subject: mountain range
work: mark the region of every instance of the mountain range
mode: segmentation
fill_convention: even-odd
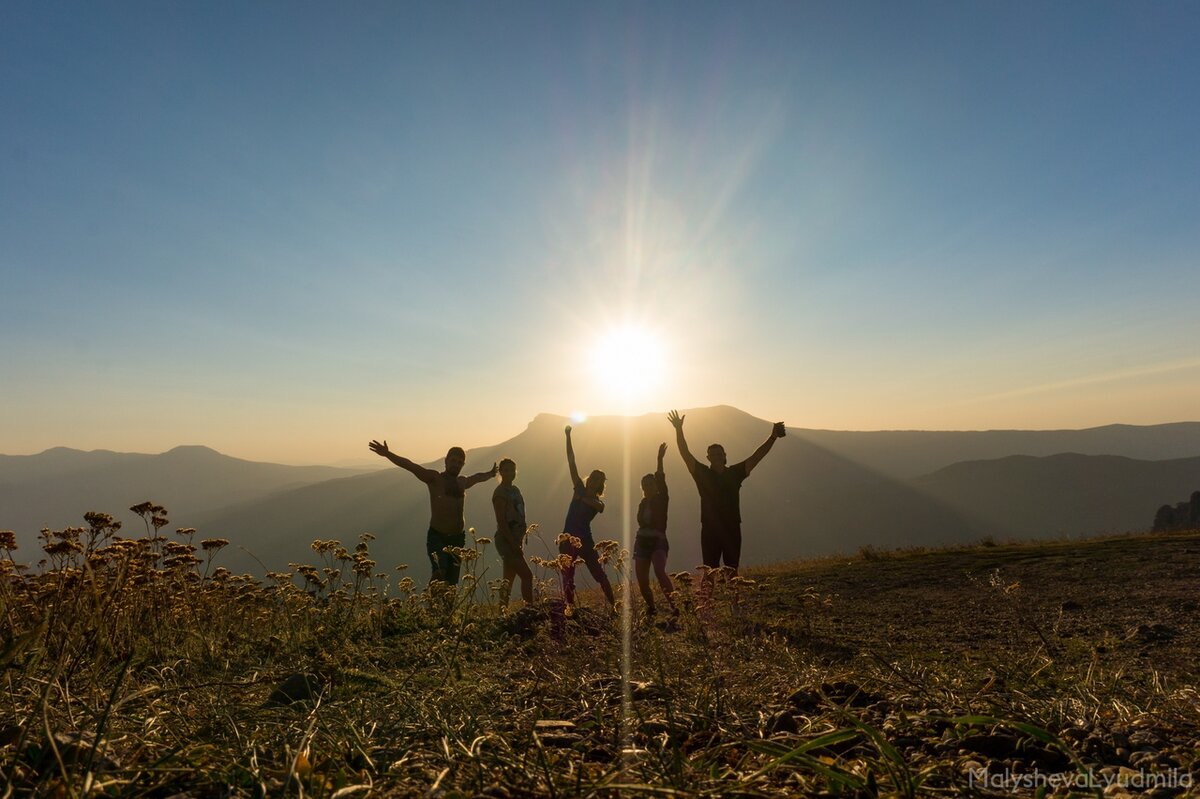
[[[792,428],[754,472],[742,490],[745,538],[743,561],[750,564],[859,549],[961,543],[987,536],[1033,538],[1146,529],[1162,502],[1200,488],[1200,422],[1148,426],[1115,425],[1084,430],[1038,431],[905,431],[849,432]],[[428,520],[427,489],[410,474],[381,460],[377,471],[262,464],[231,458],[203,447],[181,447],[156,456],[54,449],[34,456],[0,456],[0,528],[15,529],[22,547],[34,547],[37,528],[81,524],[84,510],[114,512],[136,534],[142,523],[125,509],[147,498],[168,507],[173,527],[196,527],[200,537],[225,537],[233,542],[218,562],[234,570],[255,572],[316,559],[307,546],[316,538],[353,542],[361,532],[377,535],[371,550],[382,568],[408,562],[420,578],[425,575],[423,543]],[[641,475],[653,470],[657,444],[667,441],[666,473],[672,496],[669,530],[672,570],[699,563],[697,494],[675,447],[674,432],[662,413],[636,417],[597,417],[577,426],[574,436],[580,470],[601,468],[608,474],[607,511],[593,523],[598,537],[621,539],[636,510]],[[515,459],[530,518],[542,531],[527,544],[528,554],[550,554],[570,497],[563,434],[566,418],[542,413],[518,436],[499,444],[469,450],[465,474],[485,470],[503,456]],[[733,463],[748,456],[770,433],[771,424],[729,406],[688,410],[685,430],[692,452],[702,459],[708,443],[723,442]],[[468,492],[467,519],[483,536],[493,533],[490,481]],[[391,440],[392,449],[404,455],[402,442]]]

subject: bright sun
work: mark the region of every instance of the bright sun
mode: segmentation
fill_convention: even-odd
[[[668,364],[662,338],[653,331],[637,325],[623,325],[609,330],[601,335],[592,349],[590,365],[593,378],[607,393],[627,402],[644,399],[663,383]]]

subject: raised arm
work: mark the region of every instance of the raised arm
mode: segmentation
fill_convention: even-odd
[[[768,438],[745,462],[745,471],[748,476],[753,469],[772,448],[776,439],[786,436],[786,430],[783,422],[777,422],[773,427],[771,434]]]
[[[498,462],[494,462],[493,466],[490,470],[478,473],[465,478],[464,489],[469,488],[477,484],[494,478],[498,471]]]
[[[576,463],[572,442],[571,433],[572,429],[569,424],[565,428],[567,460],[572,481],[574,487],[578,489],[583,487],[583,482],[579,474]]]
[[[676,410],[672,410],[668,415],[669,420],[676,430],[677,445],[681,456],[690,474],[695,472],[696,460],[690,452],[683,431],[683,425],[685,417],[680,415]]]
[[[665,496],[667,495],[667,486],[665,478],[664,463],[664,457],[667,450],[667,444],[663,441],[658,449],[657,466],[655,477],[660,492]]]
[[[389,460],[394,464],[410,472],[423,482],[428,484],[437,478],[438,473],[419,465],[408,459],[391,452],[386,441],[380,442],[373,439],[369,444],[369,449],[376,454]]]

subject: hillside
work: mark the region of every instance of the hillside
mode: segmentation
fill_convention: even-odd
[[[864,545],[934,544],[970,540],[981,526],[897,480],[890,479],[791,434],[779,442],[743,487],[744,563],[762,563]],[[196,516],[195,527],[239,542],[271,568],[312,557],[306,547],[315,537],[351,540],[363,531],[378,535],[374,549],[383,564],[407,563],[424,567],[424,536],[429,514],[426,488],[406,472],[389,465],[387,471],[296,489],[264,500]],[[699,563],[698,500],[695,487],[675,449],[674,431],[661,415],[634,418],[598,417],[576,427],[575,446],[581,472],[600,467],[608,474],[607,511],[592,523],[598,538],[621,539],[640,498],[639,477],[653,470],[657,444],[667,441],[666,475],[672,496],[669,527],[673,563],[688,566]],[[503,444],[468,451],[466,474],[488,469],[498,458],[511,457],[519,463],[517,483],[525,496],[529,521],[541,525],[543,533],[526,547],[530,555],[550,555],[570,497],[563,431],[567,418],[544,414],[534,419],[524,432]],[[748,456],[768,436],[772,424],[726,407],[688,411],[685,428],[691,448],[702,457],[708,443],[722,441],[734,462]],[[467,495],[467,521],[483,535],[491,535],[494,525],[490,502],[493,485],[479,485]],[[255,561],[231,551],[227,556],[240,567]],[[629,467],[625,469],[625,442],[629,447]],[[393,448],[402,453],[401,444],[391,441]]]
[[[203,510],[258,499],[279,491],[363,472],[322,466],[290,466],[249,461],[227,456],[203,446],[181,446],[160,454],[120,453],[102,450],[87,452],[59,447],[36,455],[22,456],[0,455],[0,529],[13,529],[23,544],[32,544],[36,532],[45,525],[53,529],[82,524],[82,513],[91,510],[107,511],[128,524],[141,523],[127,508],[148,498],[167,507],[180,526],[191,526],[187,520]]]
[[[1175,497],[1179,485],[1200,485],[1194,459],[1155,462],[1108,456],[1022,456],[952,465],[931,475],[908,480],[890,477],[816,442],[802,429],[781,439],[743,487],[744,563],[752,564],[873,547],[936,545],[975,541],[986,535],[1035,537],[1146,529],[1163,496]],[[235,540],[272,568],[311,558],[306,545],[315,538],[351,540],[363,531],[379,535],[375,548],[382,563],[424,565],[423,539],[428,515],[426,489],[417,480],[389,464],[383,472],[296,489],[263,500],[197,516],[195,526]],[[639,476],[652,470],[656,444],[668,441],[666,472],[672,495],[669,530],[674,565],[699,564],[698,501],[695,488],[676,451],[672,427],[659,414],[633,418],[599,417],[577,427],[575,440],[580,469],[603,468],[608,475],[608,510],[593,523],[598,537],[620,539],[640,497]],[[530,540],[529,554],[548,555],[564,517],[569,491],[562,430],[568,419],[546,414],[536,417],[524,432],[503,444],[468,451],[467,473],[484,470],[501,457],[515,458],[530,520],[541,525],[543,536]],[[716,440],[724,443],[733,461],[746,457],[766,438],[771,424],[730,407],[689,410],[685,430],[694,454]],[[483,484],[468,493],[467,519],[483,536],[492,534],[491,484]],[[231,550],[230,565],[258,568],[254,558]],[[1137,448],[1163,442],[1162,431],[1155,427]],[[1130,430],[1107,430],[1132,447],[1137,438]],[[629,441],[629,470],[625,471],[625,441]]]
[[[554,573],[537,567],[539,602],[507,615],[468,587],[432,596],[393,576],[354,580],[347,554],[343,574],[318,586],[294,572],[264,585],[174,562],[150,576],[139,553],[114,547],[83,576],[84,592],[61,574],[15,575],[1,583],[13,628],[3,647],[9,715],[0,719],[0,770],[15,795],[69,794],[92,777],[123,794],[255,796],[259,795],[544,797],[549,796],[1041,796],[1186,796],[1200,777],[1200,716],[1196,705],[1200,636],[1194,587],[1200,580],[1200,532],[1084,541],[880,553],[780,564],[717,583],[714,606],[701,610],[693,584],[676,581],[680,614],[671,624],[644,618],[636,600],[626,615],[601,611],[594,591],[569,618],[558,603]],[[1094,790],[1050,793],[1025,780],[1087,780]],[[96,706],[121,710],[97,717],[82,710]]]
[[[1148,528],[1159,506],[1200,486],[1196,456],[1200,449],[1200,423],[1146,427],[1112,426],[1078,431],[884,432],[864,433],[791,429],[743,488],[746,565],[875,546],[879,548],[973,542],[983,537],[1081,535]],[[173,526],[197,527],[202,535],[228,537],[235,545],[221,554],[230,569],[258,573],[313,559],[308,545],[316,538],[350,541],[365,531],[377,535],[376,551],[382,565],[409,564],[424,575],[424,535],[428,518],[426,487],[380,458],[377,472],[243,462],[200,447],[181,447],[158,456],[55,449],[37,456],[0,456],[0,528],[16,529],[25,546],[39,527],[80,524],[84,510],[106,510],[131,523],[128,506],[147,498],[168,507]],[[669,442],[666,470],[672,496],[670,531],[673,565],[698,564],[698,496],[675,449],[674,432],[661,413],[632,418],[598,417],[577,426],[576,443],[581,469],[601,468],[608,473],[608,510],[594,522],[598,537],[621,540],[639,499],[638,478],[651,469],[658,442]],[[467,473],[485,470],[501,457],[515,458],[530,520],[541,526],[541,536],[530,539],[529,555],[550,555],[570,497],[562,431],[567,418],[542,413],[512,440],[468,452]],[[689,410],[685,429],[694,452],[701,457],[708,443],[722,441],[734,462],[748,456],[766,437],[771,423],[727,406]],[[491,484],[482,484],[468,494],[467,519],[483,536],[492,534]],[[392,447],[404,455],[404,441],[391,439]],[[484,557],[494,570],[499,566],[492,551]],[[1166,459],[1181,451],[1193,457]]]
[[[997,460],[959,463],[914,481],[916,487],[949,506],[976,515],[994,535],[1031,537],[1129,531],[1148,529],[1156,511],[1167,498],[1185,496],[1200,485],[1200,457],[1159,461],[1145,461],[1113,456],[1090,456],[1067,453],[1041,458],[1015,455]]]
[[[797,429],[793,435],[835,452],[853,462],[895,478],[916,478],[959,462],[997,459],[1013,455],[1048,456],[1063,453],[1122,456],[1142,460],[1166,460],[1200,456],[1200,421],[1145,426],[1117,424],[1077,430],[898,431],[878,431],[864,432]]]

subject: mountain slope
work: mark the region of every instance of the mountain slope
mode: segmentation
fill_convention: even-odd
[[[1079,430],[877,431],[866,432],[792,429],[789,434],[836,452],[849,460],[892,477],[913,478],[925,475],[958,462],[989,460],[1014,455],[1047,456],[1063,453],[1090,455],[1114,455],[1143,460],[1165,460],[1200,456],[1200,422],[1182,422],[1148,426],[1114,425]]]
[[[994,460],[960,463],[913,481],[915,486],[950,507],[970,511],[986,521],[993,534],[1026,538],[1066,534],[1071,535],[1148,529],[1158,507],[1171,498],[1186,495],[1200,486],[1200,457],[1158,461],[1147,461],[1115,456],[1093,456],[1068,453],[1041,458],[1014,456]]]
[[[129,525],[137,519],[127,508],[147,499],[166,506],[173,521],[187,527],[186,519],[205,509],[262,498],[274,492],[362,472],[321,466],[288,466],[247,461],[223,455],[207,447],[181,446],[160,454],[119,453],[102,450],[87,452],[60,447],[32,456],[0,456],[0,528],[17,530],[22,547],[31,543],[42,526],[57,528],[82,524],[82,514],[89,510],[109,512]]]
[[[743,487],[744,561],[749,564],[874,544],[879,546],[951,542],[977,537],[983,526],[907,485],[855,464],[826,449],[790,436],[780,440]],[[383,567],[408,562],[421,577],[426,573],[423,544],[429,515],[426,487],[406,472],[390,466],[388,471],[296,489],[262,501],[197,516],[195,525],[203,531],[235,540],[270,567],[314,559],[307,547],[314,537],[350,541],[364,531],[379,536],[372,548]],[[660,413],[635,418],[599,417],[577,426],[574,438],[580,471],[602,468],[608,475],[607,509],[593,524],[597,537],[621,540],[640,500],[639,478],[653,469],[658,443],[667,441],[666,474],[672,497],[669,528],[672,568],[687,568],[699,562],[697,491],[676,450],[674,431]],[[511,456],[518,464],[517,483],[526,498],[529,520],[541,525],[542,535],[528,544],[528,554],[550,555],[570,497],[563,431],[567,418],[544,414],[534,419],[524,432],[502,445],[469,450],[466,473],[486,470],[497,459]],[[772,424],[731,408],[689,410],[685,427],[691,449],[702,457],[708,443],[723,442],[734,461],[745,458],[768,437]],[[467,522],[490,537],[495,527],[489,500],[495,483],[484,483],[467,493]],[[231,566],[260,568],[252,557],[230,551]]]

